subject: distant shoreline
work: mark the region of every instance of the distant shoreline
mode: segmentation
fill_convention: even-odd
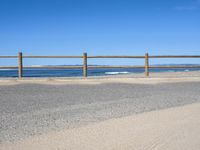
[[[37,68],[24,68],[23,71],[23,77],[28,78],[28,77],[39,78],[50,78],[48,77],[57,78],[59,77],[62,78],[68,77],[66,78],[82,78],[83,74],[83,70],[81,69],[61,69]],[[93,69],[88,69],[88,78],[93,77],[104,77],[104,76],[108,77],[112,76],[111,77],[117,76],[115,77],[122,76],[135,76],[137,73],[137,76],[143,77],[144,72],[144,68],[99,68],[95,68]],[[162,69],[155,68],[153,69],[149,69],[150,73],[150,76],[154,74],[160,73],[164,73],[168,74],[169,73],[173,73],[177,74],[179,72],[184,73],[191,72],[195,72],[200,71],[200,68],[184,68],[172,69],[174,68]],[[0,69],[0,78],[14,78],[18,77],[18,70],[16,69]]]
[[[151,73],[149,77],[144,77],[146,76],[142,73],[128,74],[119,75],[101,76],[91,76],[86,79],[82,77],[25,77],[19,81],[18,78],[0,78],[0,85],[19,84],[30,83],[30,84],[34,83],[39,84],[92,84],[113,83],[119,83],[140,84],[155,84],[159,83],[188,82],[193,82],[200,81],[200,71],[191,71],[187,72],[169,72]]]

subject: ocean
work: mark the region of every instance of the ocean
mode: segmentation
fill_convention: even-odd
[[[82,77],[83,75],[83,70],[81,69],[24,69],[23,72],[23,76],[26,77]],[[117,68],[109,69],[111,68],[105,69],[97,68],[99,69],[88,69],[88,76],[107,76],[111,75],[128,74],[140,73],[144,73],[144,69],[128,68]],[[200,68],[188,68],[170,69],[159,69],[155,68],[157,69],[150,69],[150,72],[181,72],[196,71],[200,71]],[[18,70],[16,69],[0,69],[0,76],[1,78],[8,77],[17,77],[18,75]]]

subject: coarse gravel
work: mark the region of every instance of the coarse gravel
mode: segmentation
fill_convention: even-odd
[[[130,115],[150,111],[189,104],[197,102],[200,102],[200,82],[185,82],[181,83],[172,83],[150,84],[137,84],[109,83],[89,85],[70,84],[58,85],[28,84],[8,85],[0,85],[0,143],[13,142],[32,136],[46,133],[52,131],[59,131],[63,129],[79,127],[85,125],[95,122],[105,120],[112,118],[116,118]]]

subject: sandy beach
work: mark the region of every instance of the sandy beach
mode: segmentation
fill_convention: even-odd
[[[38,78],[30,77],[32,78],[26,77],[22,79],[24,80],[19,80],[16,78],[0,78],[0,85],[13,85],[26,83],[41,84],[45,84],[49,85],[50,84],[54,85],[69,84],[87,84],[85,85],[92,84],[114,83],[119,83],[148,84],[166,83],[189,82],[196,82],[200,81],[199,77],[200,75],[200,71],[189,71],[187,72],[163,72],[159,73],[151,72],[149,77],[145,77],[144,73],[136,73],[120,75],[100,76],[90,76],[83,80],[83,78],[81,77],[57,77],[59,78],[54,77],[50,78],[51,77],[45,78]]]
[[[169,74],[160,74],[160,77],[156,75],[148,78],[140,77],[126,76],[94,78],[82,79],[65,79],[61,78],[53,79],[33,79],[27,78],[23,80],[9,79],[0,79],[0,149],[5,150],[26,150],[37,149],[39,150],[52,149],[66,150],[70,149],[74,150],[85,149],[109,149],[123,150],[136,149],[169,149],[180,150],[189,149],[196,150],[200,149],[200,127],[200,122],[198,118],[200,118],[200,80],[197,73],[190,73],[180,76]],[[192,76],[188,74],[194,74],[197,76]]]

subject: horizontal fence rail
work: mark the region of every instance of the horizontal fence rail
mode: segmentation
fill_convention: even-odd
[[[143,56],[89,56],[86,58],[146,58]]]
[[[21,79],[22,79],[23,75],[23,69],[30,68],[38,68],[57,69],[83,69],[83,77],[86,78],[87,76],[87,72],[88,68],[132,68],[144,68],[145,72],[145,76],[149,77],[149,69],[154,68],[161,68],[165,69],[170,68],[200,68],[200,65],[190,65],[184,66],[180,65],[172,66],[150,66],[149,63],[149,59],[156,58],[200,58],[200,55],[165,55],[149,56],[149,54],[147,53],[143,56],[87,56],[87,53],[85,53],[81,56],[23,56],[22,52],[18,53],[18,56],[0,56],[0,60],[2,58],[17,58],[18,60],[18,66],[0,66],[0,69],[18,69],[18,78]],[[27,58],[31,59],[43,58],[76,58],[83,59],[83,65],[77,66],[23,66],[23,59],[27,59]],[[144,66],[92,66],[87,64],[88,59],[96,59],[99,58],[109,58],[128,59],[144,59]]]
[[[0,56],[0,58],[18,58],[18,56]]]
[[[74,67],[74,69],[78,68],[76,69],[83,68],[83,66],[26,66],[22,68],[34,68],[32,69],[37,68],[41,68],[54,69],[63,69],[61,68],[66,69],[73,69]]]
[[[200,58],[200,55],[161,55],[159,56],[149,56],[149,58]]]
[[[83,56],[23,56],[23,58],[83,58]]]

